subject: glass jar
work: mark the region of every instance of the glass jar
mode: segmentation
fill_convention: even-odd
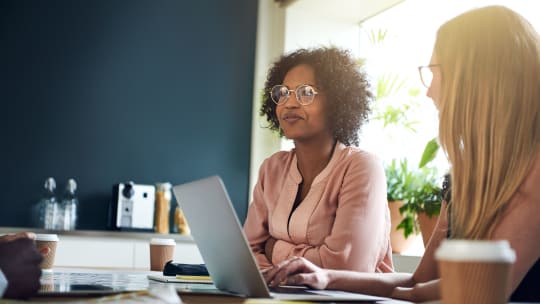
[[[177,202],[174,214],[174,223],[177,230],[179,234],[184,234],[189,235],[190,233],[190,229],[188,225],[187,221],[183,213]]]
[[[171,190],[172,186],[170,183],[166,182],[164,183],[156,183],[155,209],[155,230],[157,233],[168,234],[169,232],[169,220],[170,204],[172,196]]]

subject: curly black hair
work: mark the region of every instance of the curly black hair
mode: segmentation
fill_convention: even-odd
[[[331,132],[335,139],[348,146],[360,144],[358,133],[363,123],[367,121],[370,110],[370,103],[373,98],[366,75],[360,69],[359,64],[355,62],[348,51],[332,47],[323,47],[312,49],[300,49],[286,55],[281,56],[272,66],[269,70],[264,90],[262,105],[260,111],[260,116],[266,116],[270,129],[278,132],[283,137],[276,112],[276,105],[270,97],[270,90],[274,86],[282,83],[288,71],[301,64],[306,64],[314,69],[317,88],[326,94],[326,103],[324,107]]]

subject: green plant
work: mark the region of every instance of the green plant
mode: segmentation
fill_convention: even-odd
[[[415,127],[419,122],[411,118],[411,113],[417,106],[417,98],[420,94],[420,89],[413,87],[408,77],[396,72],[393,70],[382,72],[375,77],[374,86],[374,102],[372,105],[372,111],[370,120],[379,121],[383,122],[383,127],[393,126],[399,128],[403,128],[412,132],[416,132]],[[377,29],[371,29],[364,32],[372,48],[382,47],[387,39],[392,38],[387,28],[379,28]],[[357,63],[359,67],[365,67],[367,62],[366,58],[357,58]]]
[[[425,147],[419,164],[419,168],[423,168],[425,166],[435,158],[437,154],[440,147],[440,146],[437,141],[436,138],[434,138],[428,142]]]
[[[423,168],[418,170],[414,173],[415,181],[413,189],[408,193],[404,199],[405,203],[400,209],[403,219],[396,229],[403,229],[405,237],[407,237],[413,233],[417,233],[419,230],[417,219],[417,214],[424,213],[429,217],[438,216],[440,212],[441,204],[441,189],[439,185],[435,168]]]
[[[376,79],[375,102],[373,105],[373,110],[371,119],[382,121],[384,128],[392,125],[406,129],[414,133],[416,132],[415,126],[419,122],[410,118],[410,113],[418,104],[416,99],[420,92],[418,89],[410,87],[407,78],[391,72],[382,75]]]
[[[397,74],[393,73],[388,73],[381,76],[377,79],[376,86],[376,95],[374,99],[379,100],[396,94],[405,88],[407,84],[407,79]]]
[[[368,32],[366,32],[366,34],[371,44],[371,45],[375,45],[383,43],[387,36],[388,32],[388,30],[386,29],[379,29],[375,30],[373,29]]]
[[[417,214],[422,212],[430,217],[439,215],[441,204],[441,189],[439,185],[437,170],[433,167],[414,168],[409,168],[407,159],[403,159],[398,162],[394,160],[385,168],[387,177],[387,198],[389,202],[396,201],[404,201],[404,205],[399,210],[403,218],[396,229],[403,229],[405,237],[418,232],[419,230],[417,219]]]
[[[405,200],[409,193],[412,191],[415,177],[413,173],[409,170],[408,165],[407,159],[403,159],[398,162],[394,159],[393,159],[390,164],[385,167],[385,171],[387,182],[387,198],[388,202]]]

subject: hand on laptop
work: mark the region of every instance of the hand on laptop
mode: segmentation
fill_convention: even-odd
[[[13,235],[7,235],[0,237],[0,269],[8,281],[8,285],[4,295],[7,298],[26,298],[36,294],[40,286],[40,282],[41,270],[39,266],[44,257],[36,250],[33,239],[36,237],[33,233],[20,233]]]
[[[293,257],[293,258],[286,260],[267,270],[263,271],[263,275],[267,284],[271,287],[276,287],[283,284],[292,285],[306,285],[314,289],[326,289],[329,283],[329,279],[327,271],[318,267],[306,259],[301,257]]]

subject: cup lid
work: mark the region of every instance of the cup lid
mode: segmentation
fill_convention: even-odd
[[[36,240],[39,241],[59,241],[57,234],[36,234]]]
[[[174,239],[166,238],[152,238],[150,242],[150,244],[155,245],[174,245],[176,244]]]
[[[510,248],[508,241],[504,240],[491,241],[483,240],[444,240],[434,254],[437,260],[464,261],[476,261],[499,262],[506,262],[513,263],[516,259],[514,250]]]

